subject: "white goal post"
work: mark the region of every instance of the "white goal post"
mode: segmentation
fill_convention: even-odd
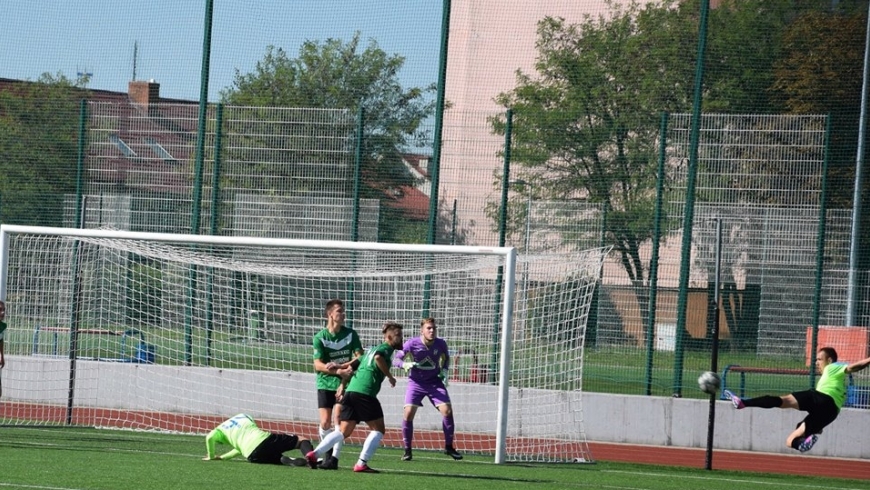
[[[312,337],[325,325],[323,307],[330,298],[345,300],[348,325],[358,332],[366,349],[381,342],[381,326],[388,320],[404,324],[406,339],[419,334],[420,319],[434,316],[450,348],[450,394],[456,421],[456,446],[460,451],[493,455],[496,461],[592,461],[582,424],[582,367],[586,320],[606,249],[598,249],[556,256],[518,257],[514,248],[371,243],[152,233],[99,229],[79,229],[1,225],[0,230],[0,300],[7,301],[6,355],[0,425],[73,425],[202,433],[237,412],[250,413],[269,430],[284,430],[317,440],[317,410],[311,352]],[[380,394],[388,429],[383,445],[400,447],[405,378],[398,369],[399,384],[393,390],[385,383]],[[414,448],[437,450],[444,446],[440,414],[424,406],[415,420]]]

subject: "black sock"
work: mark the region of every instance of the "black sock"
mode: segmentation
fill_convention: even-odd
[[[772,408],[776,408],[781,407],[783,402],[781,397],[776,396],[764,395],[756,398],[744,399],[743,402],[746,407]]]
[[[310,440],[303,440],[300,444],[299,448],[303,455],[307,455],[310,452],[314,450],[314,448]]]

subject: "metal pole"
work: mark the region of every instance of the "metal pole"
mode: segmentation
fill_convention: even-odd
[[[711,365],[710,370],[715,373],[718,372],[718,347],[719,341],[720,311],[719,307],[720,297],[720,286],[722,246],[722,222],[721,218],[716,218],[716,239],[714,293],[713,320],[711,346]],[[705,462],[705,469],[712,470],[713,443],[715,420],[715,408],[717,396],[714,392],[710,396],[708,414],[708,423],[707,442]]]
[[[856,326],[856,318],[857,272],[859,257],[861,226],[862,189],[864,157],[864,141],[866,129],[866,121],[868,82],[868,60],[870,60],[870,5],[868,5],[868,16],[865,37],[865,46],[862,89],[857,147],[857,153],[854,183],[853,205],[848,282],[847,297],[846,326]]]

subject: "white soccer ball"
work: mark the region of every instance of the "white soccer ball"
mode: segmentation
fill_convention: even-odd
[[[698,381],[699,388],[704,392],[710,394],[715,394],[719,390],[721,383],[720,377],[716,372],[708,371],[704,372],[699,376]]]

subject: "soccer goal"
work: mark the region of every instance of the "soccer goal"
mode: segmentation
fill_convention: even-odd
[[[357,330],[366,348],[381,343],[383,322],[396,321],[404,325],[406,338],[419,334],[420,319],[434,316],[450,348],[449,389],[456,421],[455,447],[464,452],[493,455],[496,461],[592,461],[583,429],[581,397],[584,336],[592,297],[606,249],[568,254],[518,258],[513,248],[390,244],[146,233],[99,229],[74,229],[2,225],[0,231],[0,298],[7,302],[6,354],[0,420],[3,425],[67,425],[203,433],[228,416],[245,411],[264,423],[266,429],[289,431],[317,440],[317,409],[311,349],[314,334],[325,326],[324,305],[332,298],[345,300],[348,325]],[[383,444],[400,448],[405,379],[402,370],[394,371],[400,382],[393,389],[385,382],[380,394],[388,430]],[[440,414],[432,407],[422,407],[416,416],[414,450],[443,449]],[[360,443],[365,432],[359,431],[350,442]]]

